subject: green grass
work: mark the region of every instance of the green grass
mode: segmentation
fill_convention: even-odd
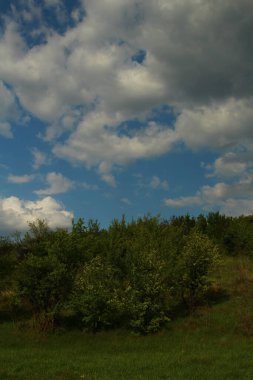
[[[216,278],[216,282],[226,290],[226,297],[221,297],[219,303],[199,308],[193,315],[171,322],[168,328],[156,335],[144,337],[137,337],[123,331],[105,332],[94,335],[86,334],[76,331],[60,332],[46,336],[39,336],[32,332],[19,329],[17,325],[7,322],[0,324],[0,380],[16,379],[29,380],[72,380],[76,379],[95,380],[119,380],[123,379],[132,380],[181,379],[188,380],[253,379],[253,262],[246,258],[226,258]]]

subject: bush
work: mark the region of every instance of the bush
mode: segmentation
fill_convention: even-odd
[[[122,303],[120,297],[120,286],[115,276],[115,273],[112,267],[99,256],[94,258],[81,269],[77,275],[75,282],[75,286],[70,305],[81,317],[83,329],[94,332],[110,327],[114,327],[119,323],[122,311]]]
[[[175,266],[174,271],[174,283],[172,284],[172,288],[189,308],[195,307],[198,302],[202,301],[210,283],[209,275],[212,268],[218,263],[219,255],[217,246],[206,236],[194,231],[187,237],[186,242]]]
[[[53,255],[39,257],[30,254],[26,258],[19,266],[17,275],[18,291],[18,297],[22,300],[28,300],[32,309],[34,325],[37,329],[45,331],[54,327],[55,317],[68,297],[70,288],[70,277],[66,266],[62,263]]]
[[[125,291],[126,308],[129,314],[129,326],[134,332],[144,334],[157,332],[170,319],[167,317],[169,296],[168,289],[165,279],[165,263],[159,256],[156,251],[151,251],[146,253],[140,253],[132,262],[132,266],[129,275],[129,284]]]

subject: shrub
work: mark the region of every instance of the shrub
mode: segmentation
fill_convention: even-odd
[[[66,266],[62,263],[53,255],[39,257],[31,254],[19,265],[17,276],[18,290],[18,297],[22,300],[28,300],[32,309],[34,325],[37,329],[46,331],[47,330],[54,327],[55,318],[58,312],[66,300],[69,294],[70,284],[70,277]]]
[[[193,308],[200,300],[201,302],[210,283],[209,274],[214,265],[218,263],[219,254],[217,246],[206,236],[194,231],[187,237],[186,242],[175,266],[174,273],[174,282],[172,287],[183,301],[189,308]]]
[[[95,332],[102,329],[115,326],[119,323],[122,307],[122,303],[120,299],[120,286],[115,276],[114,269],[99,256],[97,256],[84,266],[78,273],[75,281],[75,285],[71,301],[71,305],[77,313],[81,316],[83,328],[89,331]]]
[[[132,262],[132,266],[129,275],[129,284],[125,291],[125,296],[126,304],[129,315],[129,327],[135,332],[143,334],[152,333],[156,332],[169,320],[167,316],[168,308],[168,289],[164,275],[165,263],[159,256],[156,251],[151,251],[146,253],[140,253]]]

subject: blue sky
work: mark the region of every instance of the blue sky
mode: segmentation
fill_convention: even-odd
[[[96,219],[105,227],[115,218],[125,214],[128,220],[150,213],[167,219],[174,215],[189,213],[193,215],[217,210],[228,215],[252,214],[253,210],[253,106],[253,57],[252,53],[253,5],[250,0],[144,0],[39,0],[18,0],[0,2],[0,234],[10,233],[16,230],[25,231],[28,222],[39,218],[46,219],[51,227],[69,227],[73,218]]]

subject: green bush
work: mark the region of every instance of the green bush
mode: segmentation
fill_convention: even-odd
[[[170,319],[167,317],[169,297],[168,288],[165,279],[165,262],[161,259],[156,251],[151,251],[149,252],[140,253],[133,259],[129,277],[129,284],[125,291],[125,300],[129,318],[129,326],[134,332],[142,334],[153,333],[159,330]]]
[[[76,277],[74,289],[70,305],[81,317],[84,330],[95,332],[110,327],[114,327],[119,323],[122,311],[122,302],[120,296],[120,285],[115,276],[115,270],[99,256],[97,256],[90,261],[89,263],[85,264]]]
[[[71,286],[69,273],[66,266],[62,263],[53,255],[39,257],[31,254],[30,253],[20,265],[17,272],[17,281],[18,291],[17,295],[20,300],[28,300],[31,306],[34,324],[37,329],[42,330],[47,330],[54,327],[55,317],[66,301]]]
[[[206,236],[194,231],[186,238],[186,242],[174,268],[174,280],[172,286],[172,290],[176,292],[183,302],[190,308],[195,307],[198,302],[202,301],[207,290],[210,284],[209,274],[212,269],[219,261],[219,255],[217,246]]]

